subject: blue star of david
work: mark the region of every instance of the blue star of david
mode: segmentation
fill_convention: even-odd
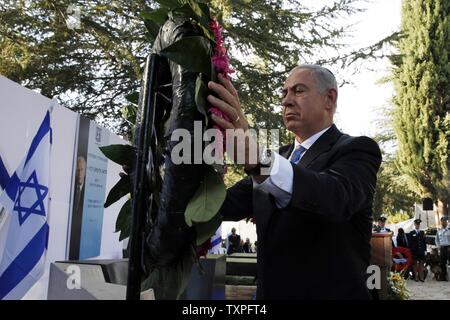
[[[18,211],[19,224],[22,225],[31,214],[35,214],[45,216],[45,207],[43,202],[48,192],[48,188],[44,186],[39,184],[35,170],[33,172],[27,180],[26,182],[20,182],[19,189],[19,194],[17,199],[14,205],[14,211]],[[22,206],[23,201],[22,197],[23,193],[28,188],[34,189],[37,197],[36,201],[30,206],[32,207]],[[30,193],[28,192],[26,197],[30,197]],[[33,190],[31,194],[33,196]]]

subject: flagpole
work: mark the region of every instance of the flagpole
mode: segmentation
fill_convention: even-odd
[[[142,110],[142,119],[137,119],[135,134],[137,134],[137,143],[136,141],[137,152],[135,164],[135,178],[133,182],[132,211],[132,221],[130,239],[130,249],[126,298],[128,300],[140,300],[141,284],[141,278],[143,269],[142,260],[143,248],[145,239],[144,235],[146,219],[146,205],[147,201],[145,197],[146,170],[149,159],[150,146],[154,125],[155,105],[157,78],[158,56],[152,52],[147,58],[143,81],[142,90],[139,101],[139,106],[138,110]],[[151,198],[148,210],[151,211],[152,203]],[[153,173],[149,172],[147,174],[151,175]]]

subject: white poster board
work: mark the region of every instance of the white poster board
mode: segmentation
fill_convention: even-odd
[[[55,104],[51,116],[51,123],[53,140],[51,155],[51,166],[49,193],[50,199],[48,222],[50,229],[45,271],[44,275],[26,295],[23,299],[46,299],[47,295],[49,268],[51,262],[66,260],[68,256],[68,230],[70,230],[70,217],[72,209],[73,193],[73,181],[75,174],[75,154],[79,115],[68,109]],[[53,101],[36,92],[23,87],[0,75],[0,155],[6,168],[11,176],[27,151],[48,107]],[[106,259],[121,258],[123,245],[118,239],[119,235],[115,232],[115,222],[120,209],[126,198],[104,210],[103,216],[100,253],[96,259]],[[119,178],[120,166],[108,160],[107,164],[106,195]],[[110,133],[109,144],[122,144],[127,143],[117,135]],[[0,242],[3,236],[0,228]]]

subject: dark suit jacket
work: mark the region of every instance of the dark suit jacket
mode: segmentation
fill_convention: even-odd
[[[229,244],[227,254],[232,254],[236,252],[239,252],[240,239],[240,235],[234,234],[236,235],[230,234],[228,237]]]
[[[397,247],[403,247],[408,248],[409,246],[409,242],[408,235],[406,233],[402,236],[401,235],[397,235],[396,239],[397,243]]]
[[[415,230],[411,230],[409,234],[408,240],[410,244],[410,248],[412,253],[414,257],[423,257],[425,256],[426,248],[426,237],[424,231],[420,230],[418,235]]]
[[[352,137],[341,133],[333,124],[311,147],[304,155],[299,163],[293,166],[294,183],[291,201],[286,208],[277,208],[272,196],[260,190],[254,189],[250,178],[243,179],[227,191],[227,197],[221,209],[223,219],[237,221],[249,216],[255,216],[258,240],[258,278],[257,299],[370,299],[366,283],[371,248],[370,244],[372,224],[372,205],[376,182],[376,175],[381,162],[381,155],[378,145],[368,137]],[[280,148],[280,154],[285,157],[289,157],[294,145]]]

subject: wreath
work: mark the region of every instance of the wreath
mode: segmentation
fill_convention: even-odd
[[[213,125],[209,120],[210,113],[227,118],[219,109],[207,104],[206,99],[208,92],[207,81],[217,81],[217,72],[227,77],[234,71],[230,68],[226,49],[224,48],[220,25],[210,14],[208,6],[204,3],[191,0],[156,0],[161,6],[157,10],[143,12],[141,16],[153,41],[152,52],[157,55],[159,60],[158,75],[158,91],[156,95],[154,122],[156,139],[151,142],[151,153],[147,176],[146,194],[151,195],[156,205],[146,205],[148,222],[146,226],[145,275],[142,282],[142,290],[153,288],[157,299],[167,299],[180,298],[191,276],[192,265],[198,262],[200,251],[208,247],[210,238],[220,225],[222,219],[218,212],[226,196],[223,174],[226,170],[223,164],[209,165],[203,162],[199,163],[194,160],[195,152],[192,156],[190,164],[176,164],[171,156],[176,145],[171,136],[176,129],[186,130],[191,135],[191,140],[195,145],[194,136],[195,132],[194,121],[202,121],[203,132]],[[121,209],[116,224],[116,232],[120,232],[120,241],[130,235],[131,218],[131,182],[134,178],[132,169],[130,174],[123,177],[111,190],[106,200],[105,208],[128,194],[130,198]],[[135,156],[134,146],[112,145],[100,148],[108,158],[121,165],[126,165],[133,168]],[[135,115],[136,132],[140,131],[141,107],[130,113]],[[223,136],[221,147],[215,149],[215,158],[223,158],[223,147],[226,143]],[[139,93],[131,93],[127,100],[137,104]],[[142,100],[143,84],[140,94]]]
[[[392,258],[395,259],[398,257],[406,259],[406,263],[395,263],[394,261],[394,268],[396,272],[400,272],[406,270],[407,270],[412,266],[413,262],[413,258],[411,250],[407,248],[403,247],[396,247],[392,248]]]

